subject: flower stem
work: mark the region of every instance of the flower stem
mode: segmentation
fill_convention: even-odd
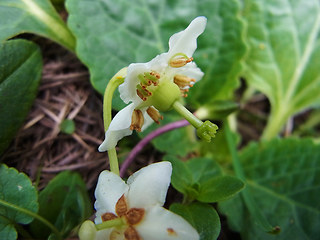
[[[187,109],[178,101],[175,101],[173,105],[173,109],[179,113],[182,116],[192,125],[197,129],[204,123],[199,119]]]
[[[52,230],[52,231],[56,236],[57,238],[62,240],[62,237],[58,229],[51,223],[47,220],[41,216],[27,209],[23,208],[11,203],[5,201],[0,199],[0,205],[2,205],[5,207],[10,208],[18,212],[20,212],[30,216],[36,219],[41,222]]]
[[[127,169],[134,159],[139,152],[153,139],[160,135],[172,130],[189,125],[188,121],[183,119],[183,120],[178,121],[167,124],[162,127],[161,127],[150,133],[144,138],[132,149],[130,153],[121,166],[120,171],[120,176],[123,177]]]
[[[111,122],[112,118],[112,100],[114,92],[120,84],[124,82],[125,75],[126,77],[127,68],[122,68],[119,72],[115,74],[109,82],[106,88],[104,95],[103,109],[103,113],[104,125],[105,131],[107,131]],[[108,150],[109,161],[111,173],[112,172],[116,174],[119,175],[119,167],[118,160],[115,148],[111,148],[113,149]]]

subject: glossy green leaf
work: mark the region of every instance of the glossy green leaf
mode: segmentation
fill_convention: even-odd
[[[245,52],[241,37],[243,29],[243,25],[239,18],[239,5],[237,0],[224,1],[220,0],[213,1],[209,0],[198,1],[194,0],[180,0],[172,1],[160,0],[156,1],[152,0],[141,1],[137,0],[128,1],[94,0],[90,1],[80,0],[67,0],[66,5],[69,12],[68,24],[77,38],[77,47],[76,51],[81,60],[87,65],[91,73],[91,83],[102,94],[108,81],[117,71],[133,62],[147,62],[159,54],[168,50],[168,40],[171,35],[186,28],[195,17],[203,15],[209,19],[205,32],[199,37],[197,50],[194,57],[196,62],[206,74],[203,80],[195,86],[190,93],[190,102],[197,103],[202,103],[211,98],[219,99],[229,97],[238,85],[237,77],[240,70],[240,60]]]
[[[244,188],[244,184],[242,181],[235,177],[231,176],[219,176],[221,177],[216,177],[200,184],[199,195],[197,196],[197,200],[201,202],[206,202],[208,203],[222,201],[227,199],[233,196]]]
[[[13,240],[17,239],[17,233],[12,223],[6,219],[0,216],[0,239]]]
[[[75,40],[73,36],[54,8],[49,0],[0,0],[0,43],[7,39],[22,33],[28,32],[40,35],[55,41],[70,50],[73,51],[75,47]]]
[[[219,216],[213,207],[207,204],[199,203],[193,203],[189,205],[184,205],[175,203],[170,206],[170,210],[180,215],[188,221],[198,232],[200,236],[200,240],[214,240],[218,238],[220,232],[221,226]]]
[[[16,239],[17,235],[14,226],[15,223],[26,224],[30,223],[34,218],[27,212],[36,213],[38,210],[38,198],[36,189],[33,186],[29,178],[24,174],[19,172],[13,168],[8,168],[6,165],[2,164],[0,166],[0,239]]]
[[[171,162],[173,166],[172,180],[171,182],[173,187],[190,199],[195,199],[201,202],[211,203],[221,201],[231,197],[240,191],[244,186],[243,182],[235,177],[222,175],[222,172],[218,165],[211,159],[205,158],[194,158],[186,162],[182,162],[182,161],[173,156],[165,156],[165,160],[167,160]]]
[[[44,190],[39,193],[39,215],[45,218],[56,226],[65,238],[69,234],[71,230],[81,223],[91,215],[92,211],[92,205],[89,199],[85,184],[79,174],[66,171],[59,174],[53,179],[52,179]],[[31,225],[31,229],[35,236],[39,238],[47,238],[51,232],[46,226],[35,220]]]
[[[320,57],[320,2],[316,0],[302,1],[304,0],[283,0],[279,1],[251,0],[246,0],[244,15],[248,23],[247,39],[250,51],[246,60],[246,68],[244,75],[249,84],[267,95],[271,103],[272,107],[268,125],[264,134],[264,139],[269,139],[277,135],[290,116],[307,108],[315,105],[319,106],[320,102],[320,96],[319,92],[320,86],[319,61]]]
[[[302,240],[313,239],[317,239],[319,235],[320,215],[319,195],[320,187],[320,145],[315,143],[310,139],[278,139],[270,142],[258,144],[251,144],[242,152],[240,156],[247,180],[247,187],[262,213],[273,226],[279,226],[281,230],[276,239],[297,239]],[[220,210],[228,217],[229,225],[235,230],[241,232],[243,239],[274,239],[275,236],[265,232],[256,225],[256,222],[249,213],[241,197],[238,196],[225,202],[219,203]]]
[[[0,126],[0,155],[10,143],[15,134],[22,124],[29,111],[37,92],[37,90],[41,76],[42,64],[41,54],[39,48],[33,43],[23,40],[12,40],[0,45]]]

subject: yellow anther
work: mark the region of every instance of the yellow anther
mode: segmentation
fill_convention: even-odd
[[[158,124],[160,124],[160,123],[159,119],[163,120],[163,116],[161,115],[160,115],[159,111],[152,107],[150,107],[146,110],[148,114],[153,120],[155,122]]]
[[[131,120],[130,130],[135,130],[139,132],[140,132],[142,127],[144,123],[144,118],[142,113],[141,110],[137,110],[135,109],[132,114],[132,122]]]
[[[183,88],[188,87],[186,86],[192,87],[194,82],[195,82],[195,79],[188,77],[184,75],[175,75],[174,78],[174,83],[178,85],[180,87],[178,88]]]
[[[193,61],[193,57],[189,58],[185,56],[178,56],[180,55],[176,56],[171,59],[170,58],[169,65],[172,67],[177,68],[185,66],[186,64],[192,61]]]

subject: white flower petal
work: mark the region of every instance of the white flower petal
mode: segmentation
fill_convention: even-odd
[[[134,104],[130,104],[116,114],[116,115],[112,120],[108,129],[105,134],[105,139],[98,149],[101,152],[106,151],[116,146],[117,142],[125,136],[131,135],[132,134],[132,130],[130,130],[131,121],[132,113],[135,107],[135,105]]]
[[[95,196],[96,200],[95,205],[95,209],[97,210],[96,214],[95,223],[98,224],[102,222],[101,215],[108,212],[115,214],[115,206],[120,197],[128,191],[128,185],[117,175],[109,171],[105,170],[99,176],[98,181],[95,192]]]
[[[184,219],[180,216],[169,211],[159,206],[156,206],[146,210],[146,213],[143,220],[140,224],[136,225],[135,227],[139,234],[142,239],[149,240],[182,240],[199,240],[199,235],[195,229]]]
[[[201,34],[202,34],[206,26],[207,20],[205,17],[201,16],[194,19],[185,30],[177,33],[171,36],[169,40],[169,55],[171,56],[177,53],[183,53],[190,57],[192,56],[197,47],[197,37]]]
[[[170,184],[172,169],[171,162],[163,162],[155,163],[141,169],[130,176],[127,182],[129,186],[129,190],[127,194],[128,203],[130,207],[145,208],[151,206],[158,205],[162,206],[165,201],[167,191]]]
[[[126,103],[133,102],[137,105],[143,101],[137,96],[136,91],[136,87],[139,82],[138,75],[150,71],[149,64],[147,63],[133,63],[128,66],[127,73],[127,75],[124,81],[124,83],[119,86],[119,90],[121,99]]]
[[[201,70],[201,69],[197,67],[197,65],[193,62],[191,62],[189,63],[183,67],[182,67],[176,71],[177,74],[181,74],[187,76],[191,78],[193,78],[197,81],[201,80],[204,74]]]

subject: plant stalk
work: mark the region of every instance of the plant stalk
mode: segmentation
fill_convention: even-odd
[[[124,79],[126,75],[127,68],[122,68],[119,72],[115,74],[109,82],[106,88],[104,95],[103,109],[103,113],[104,125],[105,131],[107,131],[111,122],[112,118],[112,100],[114,92],[118,87],[118,86],[124,82]],[[113,148],[109,150],[108,151],[109,161],[110,167],[110,171],[118,175],[119,175],[119,165],[116,150],[117,149]]]

